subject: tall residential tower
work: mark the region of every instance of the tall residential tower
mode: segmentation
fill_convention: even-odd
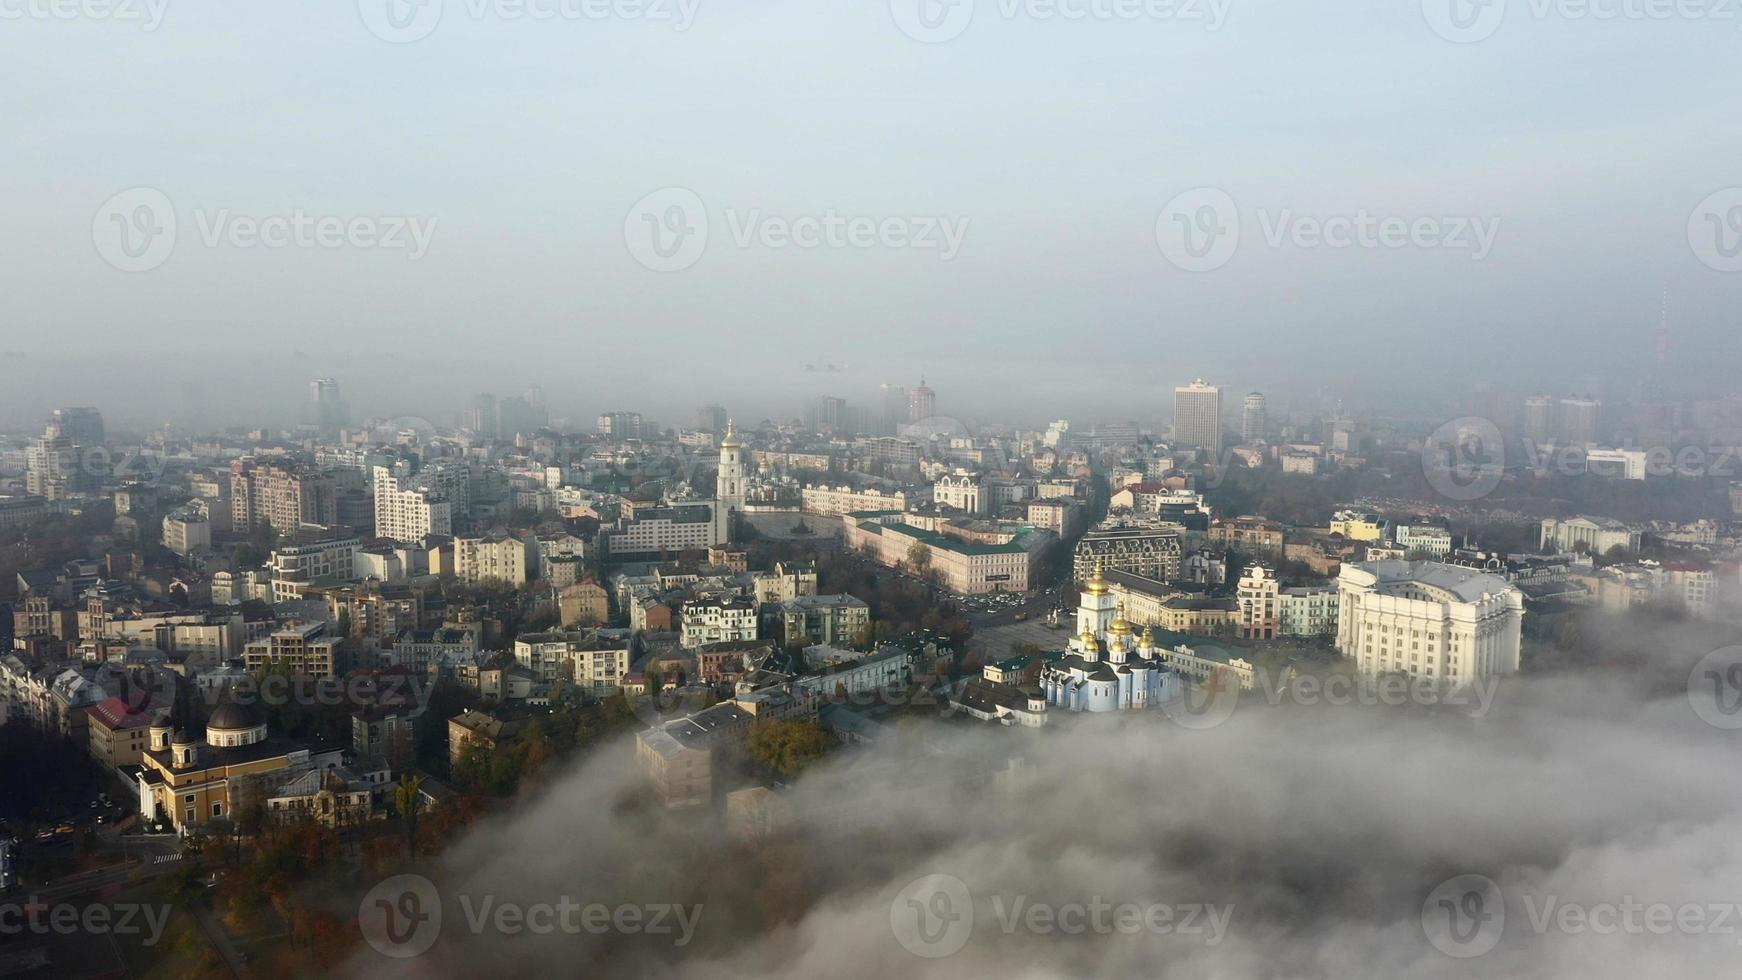
[[[1215,455],[1221,452],[1221,389],[1198,379],[1190,385],[1176,387],[1175,392],[1174,443],[1176,447],[1204,449]]]

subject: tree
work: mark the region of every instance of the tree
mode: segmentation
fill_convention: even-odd
[[[909,548],[907,554],[907,563],[915,573],[922,573],[929,568],[931,560],[931,550],[924,542],[916,540]]]
[[[408,853],[410,860],[416,861],[416,842],[417,820],[422,801],[421,792],[421,777],[405,773],[395,788],[395,807],[405,827]]]
[[[749,746],[752,757],[778,777],[788,780],[796,778],[837,744],[834,736],[815,723],[795,720],[782,720],[759,726],[752,732]]]

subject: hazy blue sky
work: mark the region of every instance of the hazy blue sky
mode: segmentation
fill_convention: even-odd
[[[97,378],[140,388],[79,397],[112,412],[290,406],[307,375],[335,373],[362,411],[401,412],[539,381],[560,412],[639,407],[673,422],[716,390],[748,411],[791,413],[798,394],[838,385],[850,400],[924,372],[960,406],[1034,414],[1165,415],[1171,385],[1200,374],[1237,387],[1277,386],[1302,367],[1332,384],[1384,374],[1445,378],[1445,388],[1535,369],[1558,385],[1643,359],[1664,287],[1671,289],[1681,361],[1707,367],[1738,364],[1742,274],[1709,268],[1689,244],[1689,219],[1708,194],[1742,185],[1741,21],[1570,18],[1513,0],[1493,37],[1462,45],[1435,34],[1420,0],[1327,3],[1231,0],[1221,30],[1179,19],[1065,20],[980,0],[960,37],[924,44],[902,32],[888,0],[699,0],[689,29],[642,17],[527,19],[506,3],[446,0],[435,31],[413,43],[389,44],[365,27],[387,1],[251,4],[162,0],[162,23],[44,16],[52,0],[0,0],[0,341],[4,422],[68,399],[79,357],[105,354]],[[1284,213],[1323,220],[1364,210],[1378,216],[1498,221],[1491,252],[1477,262],[1468,249],[1271,247],[1264,226]],[[936,249],[737,247],[733,221],[826,214],[968,221],[957,255],[946,261]],[[408,216],[436,224],[424,257],[390,249],[206,246],[200,223],[300,212],[318,217]],[[1206,185],[1226,191],[1240,213],[1241,249],[1214,272],[1182,272],[1157,247],[1157,215],[1179,193]],[[626,245],[625,219],[646,194],[670,186],[694,191],[709,215],[707,250],[681,272],[649,271]],[[178,219],[174,253],[147,273],[113,269],[93,242],[95,219],[112,195],[141,186],[163,192]],[[268,382],[232,381],[190,396],[186,364],[257,365]],[[840,383],[801,372],[807,361],[850,365]]]

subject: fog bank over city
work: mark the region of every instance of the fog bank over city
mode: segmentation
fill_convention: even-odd
[[[11,381],[0,392],[0,430],[34,436],[51,410],[66,400],[65,378],[76,377],[94,393],[126,393],[125,401],[93,397],[118,431],[149,432],[168,424],[184,435],[231,429],[281,429],[300,422],[311,378],[330,377],[340,382],[355,422],[414,415],[446,428],[477,393],[516,394],[531,386],[541,386],[554,425],[569,431],[590,432],[599,412],[637,411],[666,428],[692,427],[700,405],[719,403],[740,419],[782,422],[801,417],[807,400],[827,394],[866,408],[878,404],[881,386],[926,383],[938,392],[938,413],[970,424],[1041,426],[1061,416],[1081,423],[1134,421],[1160,432],[1171,421],[1173,388],[1200,375],[1234,393],[1262,389],[1276,410],[1324,411],[1336,406],[1410,420],[1441,420],[1455,414],[1472,387],[1469,374],[1420,375],[1365,370],[1366,361],[1302,371],[1300,360],[1253,360],[1231,346],[1195,357],[1161,351],[1153,358],[1121,357],[1105,360],[1089,354],[989,350],[978,357],[930,351],[902,357],[876,350],[860,356],[793,351],[709,357],[681,349],[662,355],[658,370],[632,371],[640,354],[612,360],[577,351],[572,360],[501,353],[460,360],[441,350],[409,355],[376,354],[342,357],[299,351],[260,360],[214,351],[190,351],[179,355],[67,352],[4,355]],[[1631,396],[1638,365],[1606,375],[1559,365],[1551,378],[1535,364],[1511,362],[1477,376],[1498,385],[1513,377],[1520,392],[1539,389],[1589,392],[1621,402]],[[1717,359],[1679,375],[1688,393],[1728,391]]]
[[[1735,736],[1708,726],[1691,709],[1686,680],[1710,633],[1618,637],[1611,650],[1641,643],[1634,667],[1506,680],[1489,713],[1244,702],[1224,724],[1193,731],[1156,715],[1089,722],[1028,739],[1000,730],[895,737],[806,776],[782,796],[795,816],[754,846],[726,850],[683,820],[644,825],[623,819],[637,784],[626,747],[597,755],[510,819],[485,823],[438,864],[444,925],[431,956],[449,973],[583,972],[606,965],[648,977],[1133,976],[1423,980],[1474,976],[1614,978],[1620,980],[1724,975],[1735,961],[1736,935],[1600,935],[1539,921],[1546,906],[1732,904],[1742,872],[1742,789],[1726,777]],[[490,919],[475,935],[466,910],[559,902],[702,905],[693,935],[676,949],[678,935],[503,935]],[[1502,936],[1479,959],[1446,955],[1430,940],[1435,887],[1466,874],[1491,878],[1506,900]],[[1100,900],[1113,906],[1205,907],[1197,927],[1068,933],[1044,919],[1010,921],[1012,904],[1059,908]],[[905,887],[931,875],[959,879],[973,899],[971,932],[918,936],[891,924]],[[422,975],[422,958],[403,971],[365,951],[352,976]]]

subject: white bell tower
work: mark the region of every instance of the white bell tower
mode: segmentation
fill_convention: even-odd
[[[1078,616],[1078,632],[1100,636],[1105,634],[1113,621],[1116,611],[1116,601],[1110,592],[1110,587],[1104,576],[1102,563],[1097,562],[1094,574],[1084,585],[1081,591]]]
[[[716,504],[714,513],[716,541],[723,544],[730,542],[733,515],[743,510],[746,494],[743,444],[736,432],[734,423],[729,420],[727,430],[721,443],[716,491]]]

